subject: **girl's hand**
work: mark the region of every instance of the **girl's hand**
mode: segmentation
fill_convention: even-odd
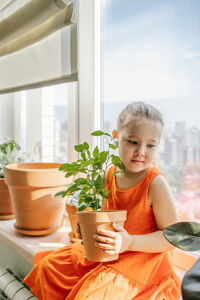
[[[125,251],[129,250],[130,246],[131,238],[130,234],[120,225],[115,223],[113,223],[113,228],[117,231],[115,232],[114,232],[102,229],[98,229],[98,234],[93,235],[96,242],[95,245],[103,250],[104,250],[104,252],[112,255],[113,254],[121,253]]]

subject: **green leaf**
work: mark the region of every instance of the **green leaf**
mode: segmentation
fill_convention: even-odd
[[[87,154],[90,159],[91,155],[91,154],[89,150],[87,150]]]
[[[59,168],[60,171],[67,171],[65,172],[72,171],[77,171],[79,169],[79,165],[78,164],[74,165],[75,164],[64,163],[66,164],[62,164]]]
[[[74,173],[70,172],[69,172],[65,174],[65,178],[66,178],[70,177],[74,175]]]
[[[106,133],[103,134],[112,138],[112,136],[110,134]]]
[[[123,172],[121,171],[115,171],[111,174],[110,178],[111,178],[117,174]]]
[[[84,145],[82,144],[78,144],[80,145],[75,145],[74,148],[76,151],[77,152],[81,152],[85,150],[84,147]]]
[[[73,181],[77,184],[88,184],[88,180],[84,178],[79,178]]]
[[[86,141],[85,143],[84,141],[83,146],[85,150],[89,150],[89,145]]]
[[[86,155],[85,152],[81,152],[81,156],[85,162],[86,159]]]
[[[94,182],[95,187],[98,188],[101,186],[103,186],[103,180],[101,176],[99,174],[98,176]]]
[[[73,192],[80,190],[81,190],[80,186],[75,183],[75,184],[70,185],[69,187],[65,192],[65,193],[71,195],[69,194],[73,194]]]
[[[100,136],[104,135],[104,132],[100,130],[96,131],[95,131],[90,134],[93,136]]]
[[[88,207],[88,205],[84,203],[82,205],[78,207],[78,211],[82,211]]]
[[[107,191],[104,189],[103,191],[103,188],[100,192],[100,193],[104,199],[105,198],[108,199],[109,197],[109,195],[111,191],[109,191],[111,190]]]
[[[81,164],[83,167],[86,167],[92,164],[94,161],[93,159],[88,159],[90,160],[82,161]]]
[[[200,286],[199,282],[200,276],[200,258],[199,258],[192,267],[192,268],[187,271],[182,281],[182,296],[184,300],[199,300],[200,298]]]
[[[117,148],[117,146],[112,145],[114,144],[109,143],[109,147],[112,149],[116,150]]]
[[[121,163],[120,157],[115,155],[112,155],[112,163],[116,165]]]
[[[59,197],[63,195],[63,191],[59,191],[61,192],[57,192],[54,196],[55,197]]]
[[[106,162],[106,161],[108,157],[109,152],[107,151],[102,151],[100,154],[100,159],[102,163]]]
[[[99,150],[97,145],[94,149],[93,153],[93,157],[97,158],[99,154]]]
[[[166,239],[172,244],[181,249],[187,251],[195,251],[200,250],[200,223],[192,222],[179,222],[169,226],[163,230],[163,234]]]

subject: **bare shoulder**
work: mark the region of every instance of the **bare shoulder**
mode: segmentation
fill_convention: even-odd
[[[156,176],[152,181],[149,188],[148,197],[149,204],[152,206],[153,200],[155,194],[159,194],[163,192],[168,190],[169,193],[170,191],[169,183],[168,185],[166,178],[162,175],[160,174]]]
[[[157,190],[159,188],[165,188],[170,189],[169,185],[166,179],[162,174],[158,174],[152,181],[150,187],[150,189]]]
[[[153,180],[150,186],[149,193],[149,200],[150,200],[157,223],[159,229],[162,229],[169,225],[177,222],[178,221],[176,208],[175,201],[168,183],[166,179],[163,175],[159,174]]]

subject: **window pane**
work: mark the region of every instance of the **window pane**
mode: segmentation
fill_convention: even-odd
[[[153,105],[161,111],[164,117],[166,126],[165,134],[161,145],[159,166],[166,174],[171,185],[179,210],[181,220],[200,219],[200,120],[199,116],[200,106],[199,98],[200,94],[200,4],[199,0],[169,0],[163,1],[157,0],[141,1],[125,0],[112,1],[106,0],[104,4],[104,30],[103,34],[104,38],[103,48],[104,60],[103,68],[104,80],[104,129],[111,132],[116,126],[116,120],[119,113],[124,106],[133,101],[141,100]]]
[[[64,162],[68,160],[67,151],[67,124],[68,98],[68,90],[70,83],[36,89],[18,92],[10,94],[0,95],[1,128],[0,135],[2,143],[5,137],[12,137],[20,144],[22,151],[29,155],[33,161],[56,162]]]

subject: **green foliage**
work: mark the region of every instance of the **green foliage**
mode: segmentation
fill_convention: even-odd
[[[181,222],[171,225],[164,229],[163,233],[165,237],[170,243],[183,250],[188,251],[195,251],[200,250],[200,223],[192,222]]]
[[[4,172],[5,166],[9,164],[14,162],[15,160],[15,151],[19,151],[20,150],[20,146],[11,138],[6,138],[4,143],[0,144],[0,178],[4,178]]]
[[[164,237],[172,244],[179,248],[183,250],[190,251],[195,251],[200,250],[200,223],[192,222],[179,222],[165,228],[163,232]],[[200,259],[198,259],[194,265],[187,271],[183,279],[182,284],[182,294],[183,300],[195,300],[200,299]]]
[[[83,173],[83,178],[78,178],[74,180],[73,184],[67,186],[66,190],[60,193],[56,194],[56,196],[62,195],[62,197],[72,195],[78,192],[78,209],[79,211],[83,210],[88,207],[92,208],[94,210],[98,210],[104,206],[104,202],[108,199],[110,191],[106,191],[105,187],[106,173],[107,170],[110,165],[113,164],[121,170],[119,172],[124,170],[124,166],[119,157],[119,156],[110,153],[110,151],[116,149],[116,146],[112,144],[113,139],[112,139],[111,135],[102,131],[98,130],[90,134],[93,136],[97,136],[101,137],[106,136],[106,138],[110,140],[107,146],[107,150],[100,151],[99,147],[97,146],[91,151],[87,142],[74,146],[74,149],[79,153],[81,158],[75,162],[62,164],[59,170],[65,172],[65,178],[70,177],[79,174]]]
[[[200,257],[193,266],[192,268],[187,271],[183,279],[182,284],[182,294],[183,300],[199,300],[200,298]]]

